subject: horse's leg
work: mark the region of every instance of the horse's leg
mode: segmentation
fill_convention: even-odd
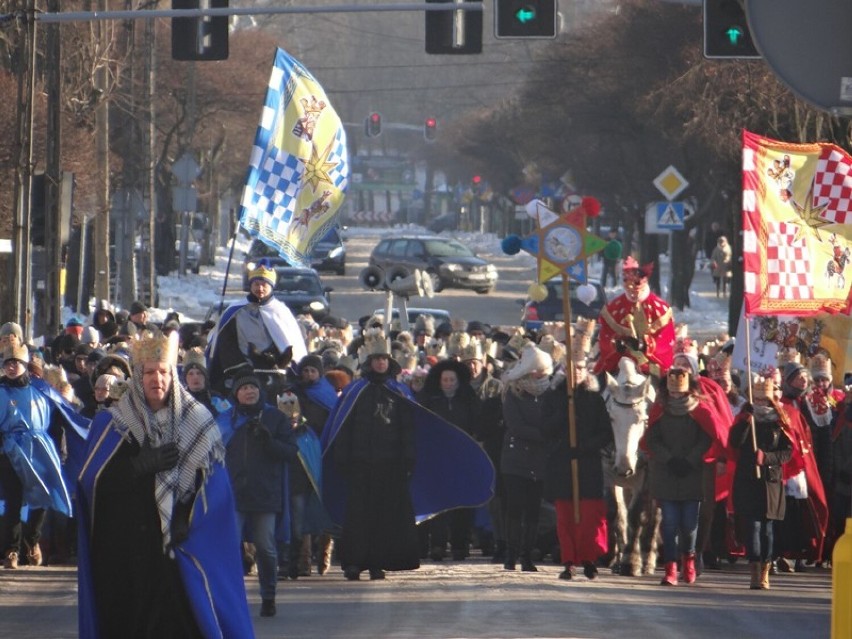
[[[640,575],[642,571],[642,555],[641,540],[645,524],[643,513],[643,500],[638,485],[633,491],[628,509],[628,532],[627,549],[622,565],[623,574],[634,576]]]
[[[625,492],[623,487],[618,485],[613,485],[613,496],[615,504],[615,550],[612,564],[612,569],[614,573],[620,573],[627,543],[628,528],[627,523],[627,508],[625,502]]]

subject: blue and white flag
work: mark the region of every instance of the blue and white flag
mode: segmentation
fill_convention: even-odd
[[[310,266],[310,253],[313,246],[334,225],[348,185],[350,168],[343,124],[331,105],[322,87],[306,68],[281,48],[276,53],[262,113],[251,155],[249,168],[240,208],[240,223],[249,233],[275,249],[293,265]]]

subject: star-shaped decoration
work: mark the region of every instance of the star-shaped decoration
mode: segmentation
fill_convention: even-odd
[[[814,206],[813,201],[813,186],[812,184],[806,196],[804,205],[802,205],[791,199],[792,206],[804,224],[800,226],[794,239],[794,243],[801,241],[808,228],[812,229],[818,241],[822,241],[818,228],[833,223],[822,218],[821,215],[827,207],[827,203],[819,206]]]
[[[333,140],[321,155],[318,154],[316,145],[312,144],[312,149],[311,158],[307,160],[303,159],[305,170],[302,180],[304,183],[309,184],[314,192],[318,191],[318,186],[321,181],[332,185],[332,180],[328,172],[337,165],[327,159],[331,152]]]
[[[588,232],[586,228],[586,215],[583,209],[578,207],[544,225],[531,235],[522,239],[521,247],[536,257],[538,264],[538,281],[542,283],[561,273],[583,284],[587,282],[586,260],[592,255],[602,250],[606,244],[606,240]]]

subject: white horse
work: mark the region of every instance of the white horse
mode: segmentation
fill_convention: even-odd
[[[648,410],[655,397],[655,390],[649,378],[639,373],[633,360],[625,357],[620,360],[617,379],[607,373],[607,388],[604,394],[613,429],[614,448],[603,456],[605,481],[611,486],[616,506],[614,553],[612,571],[624,575],[652,574],[656,566],[661,514],[649,493],[647,462],[639,452],[639,442],[647,426]]]

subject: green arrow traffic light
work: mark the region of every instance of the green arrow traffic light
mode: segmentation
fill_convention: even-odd
[[[745,33],[742,27],[738,26],[730,26],[725,32],[726,39],[728,40],[729,44],[736,47],[742,45],[743,41],[745,37]]]
[[[528,22],[536,18],[536,13],[534,9],[529,7],[525,7],[518,10],[515,15],[516,19],[522,24],[526,24]]]

